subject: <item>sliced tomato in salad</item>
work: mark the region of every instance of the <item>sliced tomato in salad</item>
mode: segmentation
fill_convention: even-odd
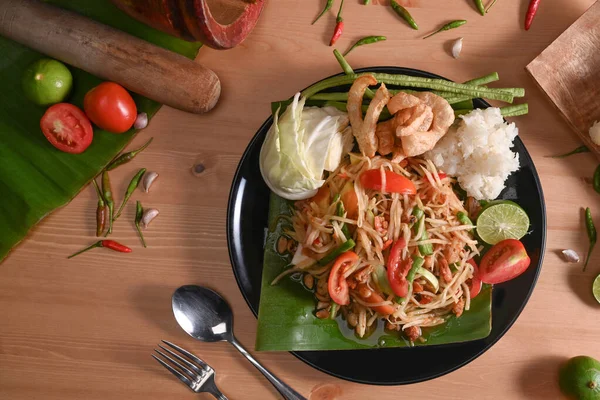
[[[409,179],[392,171],[384,170],[385,180],[385,188],[382,182],[382,175],[380,169],[373,169],[363,172],[360,176],[360,182],[364,188],[376,190],[384,192],[406,194],[412,195],[416,194],[416,188],[413,182]]]
[[[326,209],[329,205],[331,201],[331,199],[330,190],[328,185],[324,185],[320,187],[315,195],[309,199],[309,202],[314,202],[322,209]]]
[[[530,264],[530,259],[523,245],[519,240],[513,239],[505,239],[492,247],[482,258],[479,268],[479,276],[482,282],[490,284],[497,284],[508,281],[517,277],[527,270]]]
[[[56,148],[61,151],[73,154],[79,154],[86,150],[92,142],[93,136],[93,129],[91,123],[82,110],[72,104],[64,103],[59,103],[48,108],[40,121],[40,126],[43,133],[49,142]]]
[[[330,296],[334,302],[340,305],[348,305],[350,302],[348,285],[347,281],[344,277],[347,268],[356,262],[359,258],[357,254],[351,251],[344,252],[335,261],[328,278],[328,291]]]
[[[357,219],[358,215],[358,199],[352,182],[347,182],[342,189],[340,194],[341,196],[341,201],[343,202],[345,211],[347,212],[347,218],[352,219]]]
[[[471,259],[467,261],[469,263],[473,266],[474,270],[473,277],[470,281],[469,287],[470,293],[470,298],[472,299],[476,297],[481,291],[482,287],[482,282],[480,278],[479,277],[479,271],[478,267],[476,263],[473,259]]]
[[[356,295],[364,302],[368,304],[374,304],[367,306],[382,315],[391,315],[394,311],[394,307],[388,304],[380,304],[386,300],[372,290],[364,283],[361,283],[357,285]]]
[[[399,238],[393,245],[390,251],[387,263],[387,277],[392,290],[397,296],[404,297],[408,294],[409,285],[406,277],[412,265],[412,259],[402,260],[402,252],[406,245],[404,238]]]

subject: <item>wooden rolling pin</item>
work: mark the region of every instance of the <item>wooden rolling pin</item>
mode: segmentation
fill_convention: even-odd
[[[219,99],[221,88],[219,80],[214,72],[180,55],[156,46],[135,37],[72,12],[34,0],[0,0],[0,35],[4,36],[47,55],[107,80],[117,82],[131,91],[175,108],[194,113],[203,113],[212,109]]]

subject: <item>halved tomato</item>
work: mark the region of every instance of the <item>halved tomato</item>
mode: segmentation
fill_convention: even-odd
[[[409,179],[399,174],[388,170],[384,171],[385,177],[385,187],[383,187],[382,180],[382,175],[380,169],[374,169],[363,172],[360,176],[360,181],[363,187],[367,189],[371,189],[386,192],[405,194],[413,195],[416,194],[416,188],[413,182]]]
[[[357,287],[356,294],[362,300],[366,303],[377,304],[381,303],[385,301],[381,296],[373,291],[364,283],[360,283]],[[375,311],[382,315],[389,315],[394,312],[394,308],[390,305],[374,305],[369,307]]]
[[[471,259],[467,261],[469,263],[473,266],[474,270],[473,277],[470,282],[469,288],[470,290],[470,298],[472,299],[476,297],[481,291],[482,287],[482,282],[480,278],[479,277],[479,270],[477,265],[473,259]]]
[[[114,133],[123,133],[130,129],[133,125],[137,117],[137,107],[132,97],[126,89],[119,85],[113,82],[103,82],[86,93],[84,100],[84,109],[86,114],[93,123],[105,130]]]
[[[87,149],[91,143],[93,138],[93,129],[91,123],[82,110],[72,104],[64,103],[59,103],[48,108],[40,121],[40,126],[43,133],[49,142],[56,148],[64,152],[75,154],[81,153]]]
[[[357,254],[351,251],[344,252],[336,259],[329,276],[328,281],[328,291],[330,296],[334,302],[340,305],[348,305],[350,301],[347,281],[343,276],[346,271],[346,268],[355,263],[359,258]]]
[[[506,239],[494,245],[482,258],[479,268],[479,276],[482,282],[492,284],[502,283],[515,278],[525,272],[530,264],[530,259],[523,245],[519,240],[513,239]]]
[[[399,238],[393,245],[388,256],[387,267],[387,277],[392,290],[397,296],[404,297],[408,294],[409,286],[406,277],[412,266],[412,258],[408,258],[407,260],[402,260],[401,255],[402,255],[402,251],[406,246],[406,242],[404,238]]]

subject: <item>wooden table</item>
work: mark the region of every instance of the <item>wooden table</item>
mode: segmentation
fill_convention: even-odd
[[[152,135],[156,141],[131,164],[114,171],[115,193],[122,193],[132,172],[144,166],[161,174],[150,194],[137,191],[134,198],[162,212],[145,234],[150,248],[142,250],[132,225],[134,207],[130,205],[116,225],[114,238],[135,247],[130,256],[97,250],[68,261],[65,256],[94,241],[95,192],[89,186],[67,206],[46,218],[0,267],[0,399],[133,399],[198,398],[149,357],[159,340],[169,339],[197,353],[217,370],[217,383],[231,399],[278,399],[275,390],[235,349],[226,343],[204,344],[191,339],[176,324],[169,305],[173,290],[183,284],[204,284],[218,289],[234,307],[236,335],[247,348],[253,349],[256,321],[237,288],[229,261],[225,230],[226,204],[233,174],[244,148],[270,112],[269,102],[286,98],[300,88],[340,70],[326,43],[334,26],[334,10],[313,27],[309,24],[325,1],[278,0],[269,2],[255,31],[240,47],[229,51],[201,50],[198,60],[216,71],[222,80],[223,96],[215,111],[200,117],[164,107],[130,147],[136,147]],[[558,399],[557,370],[560,361],[582,353],[600,358],[600,308],[591,295],[592,278],[600,272],[600,251],[595,252],[587,272],[561,261],[558,252],[569,247],[584,255],[588,246],[580,207],[590,206],[599,218],[598,196],[584,179],[591,176],[598,161],[588,154],[557,160],[544,157],[570,150],[580,144],[523,68],[591,5],[593,0],[545,0],[530,32],[521,29],[528,1],[499,1],[485,18],[477,14],[470,0],[405,0],[422,30],[412,31],[378,0],[366,8],[357,0],[347,0],[345,11],[346,31],[338,46],[341,50],[365,35],[387,35],[388,41],[358,49],[347,58],[354,67],[393,65],[427,70],[461,82],[497,70],[504,86],[525,87],[531,114],[515,120],[541,176],[548,211],[548,241],[543,270],[532,298],[514,326],[493,348],[464,368],[433,381],[402,387],[378,387],[349,383],[316,371],[287,353],[262,353],[256,355],[270,369],[311,400],[336,398],[325,392],[341,390],[340,399],[395,398],[460,399]],[[419,37],[451,19],[468,19],[468,25],[423,41]],[[462,56],[457,61],[448,54],[452,39],[465,36]],[[197,163],[204,163],[206,170],[196,177],[190,170]],[[397,368],[411,368],[400,359]]]

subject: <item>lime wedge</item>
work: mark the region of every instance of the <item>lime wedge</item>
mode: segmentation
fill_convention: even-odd
[[[477,229],[477,233],[483,241],[493,245],[505,239],[520,239],[526,234],[529,228],[529,218],[524,210],[519,206],[511,202],[507,202],[492,205],[484,209],[479,216],[476,223]]]
[[[600,303],[600,275],[598,275],[595,279],[592,287],[592,291],[594,296],[596,300]]]

